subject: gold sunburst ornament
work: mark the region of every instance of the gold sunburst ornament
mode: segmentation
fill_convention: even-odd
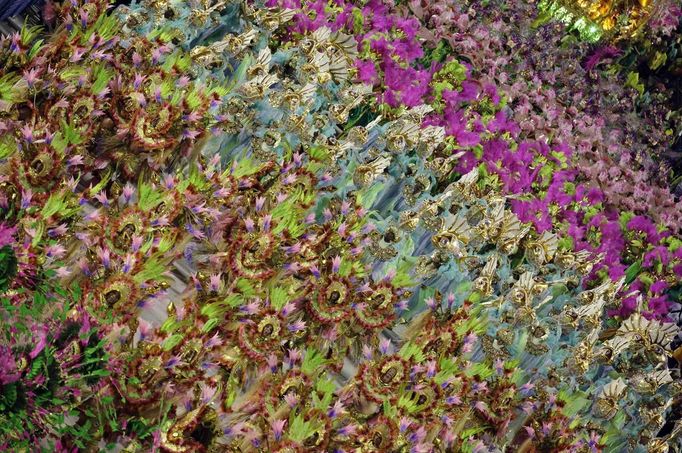
[[[619,40],[631,38],[639,33],[647,22],[667,0],[551,0],[539,2],[540,9],[550,16],[571,24],[577,28],[590,40],[606,39],[613,40]]]

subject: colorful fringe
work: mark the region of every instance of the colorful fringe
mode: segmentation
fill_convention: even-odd
[[[0,41],[0,448],[7,451],[324,452],[668,452],[682,448],[679,312],[682,270],[682,203],[671,187],[676,172],[665,161],[665,150],[674,145],[674,115],[662,114],[666,99],[643,101],[644,86],[632,73],[618,73],[609,65],[623,53],[622,43],[590,45],[581,24],[560,25],[543,6],[499,1],[443,2],[370,0],[365,2],[276,0],[266,2],[143,0],[111,8],[107,0],[76,0],[46,5],[46,29],[27,28]],[[679,9],[660,3],[648,22],[647,36],[668,36]]]

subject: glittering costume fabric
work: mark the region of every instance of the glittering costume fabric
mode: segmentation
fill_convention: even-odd
[[[0,4],[0,20],[5,20],[10,17],[21,13],[33,4],[40,3],[34,0],[3,0]]]
[[[680,355],[677,319],[682,271],[679,201],[669,187],[676,175],[651,141],[672,147],[672,134],[654,135],[655,125],[671,126],[674,115],[625,115],[624,109],[637,106],[652,114],[665,102],[637,103],[645,89],[632,75],[599,69],[629,41],[583,30],[570,34],[549,7],[499,2],[269,2],[142,0],[111,8],[106,0],[49,3],[46,29],[28,28],[0,42],[0,292],[0,447],[14,451],[315,452],[668,452],[680,447]],[[652,13],[650,30],[669,19]],[[595,39],[606,43],[598,50],[588,48]]]

